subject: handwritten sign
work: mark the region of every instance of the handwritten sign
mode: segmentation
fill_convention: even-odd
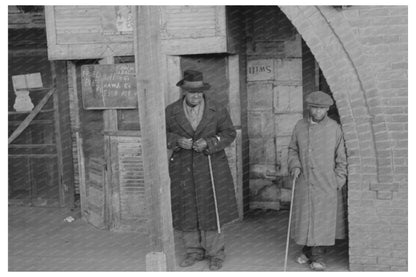
[[[85,65],[81,67],[82,95],[84,109],[133,109],[137,108],[137,95],[135,71],[134,63],[127,63],[125,64],[99,65]]]
[[[259,60],[251,60],[247,62],[247,80],[250,81],[273,80],[274,78],[274,71],[273,60],[271,59],[263,59]]]

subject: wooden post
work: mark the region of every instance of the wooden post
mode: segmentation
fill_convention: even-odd
[[[58,93],[54,93],[53,97],[54,115],[54,121],[55,141],[57,156],[58,181],[59,193],[59,202],[61,207],[64,207],[67,201],[66,197],[65,197],[68,191],[68,188],[65,189],[63,186],[63,160],[61,135],[60,118],[59,112]],[[58,91],[57,90],[57,71],[55,62],[50,62],[51,66],[52,77],[54,90]]]
[[[161,52],[160,27],[160,6],[137,6],[134,13],[135,17],[134,43],[135,47],[135,58],[137,81],[139,111],[142,140],[144,170],[146,209],[151,252],[147,256],[147,271],[153,271],[174,270],[176,264],[175,260],[174,241],[172,223],[170,189],[170,181],[168,171],[168,166],[165,123],[165,80],[159,80],[163,76],[162,59],[167,57]]]
[[[116,170],[118,161],[116,160],[117,156],[114,150],[117,145],[114,141],[116,139],[105,133],[104,138],[104,150],[106,163],[105,178],[105,184],[104,188],[105,194],[105,224],[108,229],[116,229],[119,227],[121,219],[120,218],[119,187],[119,183],[116,177]],[[115,132],[118,130],[117,121],[117,109],[107,109],[103,111],[104,127],[104,132],[107,133],[108,131]],[[111,51],[107,51],[105,58],[98,63],[102,64],[114,64],[114,60]]]

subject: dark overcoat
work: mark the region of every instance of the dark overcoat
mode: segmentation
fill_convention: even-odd
[[[308,119],[299,120],[294,129],[289,147],[288,160],[289,171],[297,167],[301,169],[301,173],[296,183],[293,207],[291,235],[298,245],[318,246],[333,245],[336,239],[344,238],[345,232],[345,222],[343,217],[342,188],[346,182],[347,170],[347,162],[342,131],[339,125],[329,117],[325,117],[319,124],[311,124]]]
[[[234,220],[238,218],[237,207],[233,182],[227,158],[224,149],[232,143],[236,136],[236,132],[226,108],[219,103],[205,96],[205,106],[202,118],[195,132],[185,115],[182,98],[166,107],[166,127],[168,148],[174,150],[169,160],[169,170],[171,182],[171,196],[173,223],[175,229],[183,231],[208,230],[217,230],[215,207],[208,160],[208,153],[211,158],[216,194],[221,225]],[[194,142],[203,137],[207,141],[208,147],[205,152],[198,152],[177,147],[177,141],[179,137],[192,138]]]

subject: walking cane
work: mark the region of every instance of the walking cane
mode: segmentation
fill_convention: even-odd
[[[286,244],[285,256],[284,267],[284,271],[286,271],[287,265],[288,252],[290,235],[291,226],[292,212],[293,203],[294,197],[295,185],[297,177],[296,175],[293,179],[292,188],[291,198],[290,207],[289,221],[288,228]]]
[[[215,186],[213,174],[211,159],[211,157],[212,156],[208,155],[208,159],[210,174],[211,181],[213,193],[215,209],[216,214],[217,228],[219,235],[221,232],[221,230],[219,216],[217,202]]]

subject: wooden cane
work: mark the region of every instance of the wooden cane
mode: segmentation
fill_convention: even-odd
[[[213,174],[211,159],[211,157],[212,156],[208,155],[208,159],[210,174],[211,181],[213,194],[215,208],[217,225],[217,229],[219,234],[221,233],[221,230],[219,216],[217,202],[216,194],[215,185]]]
[[[288,252],[290,236],[291,225],[292,215],[292,211],[294,196],[295,186],[297,177],[296,175],[293,179],[292,188],[291,198],[290,207],[289,219],[287,236],[286,245],[285,255],[284,266],[284,271],[286,271],[287,265]]]

